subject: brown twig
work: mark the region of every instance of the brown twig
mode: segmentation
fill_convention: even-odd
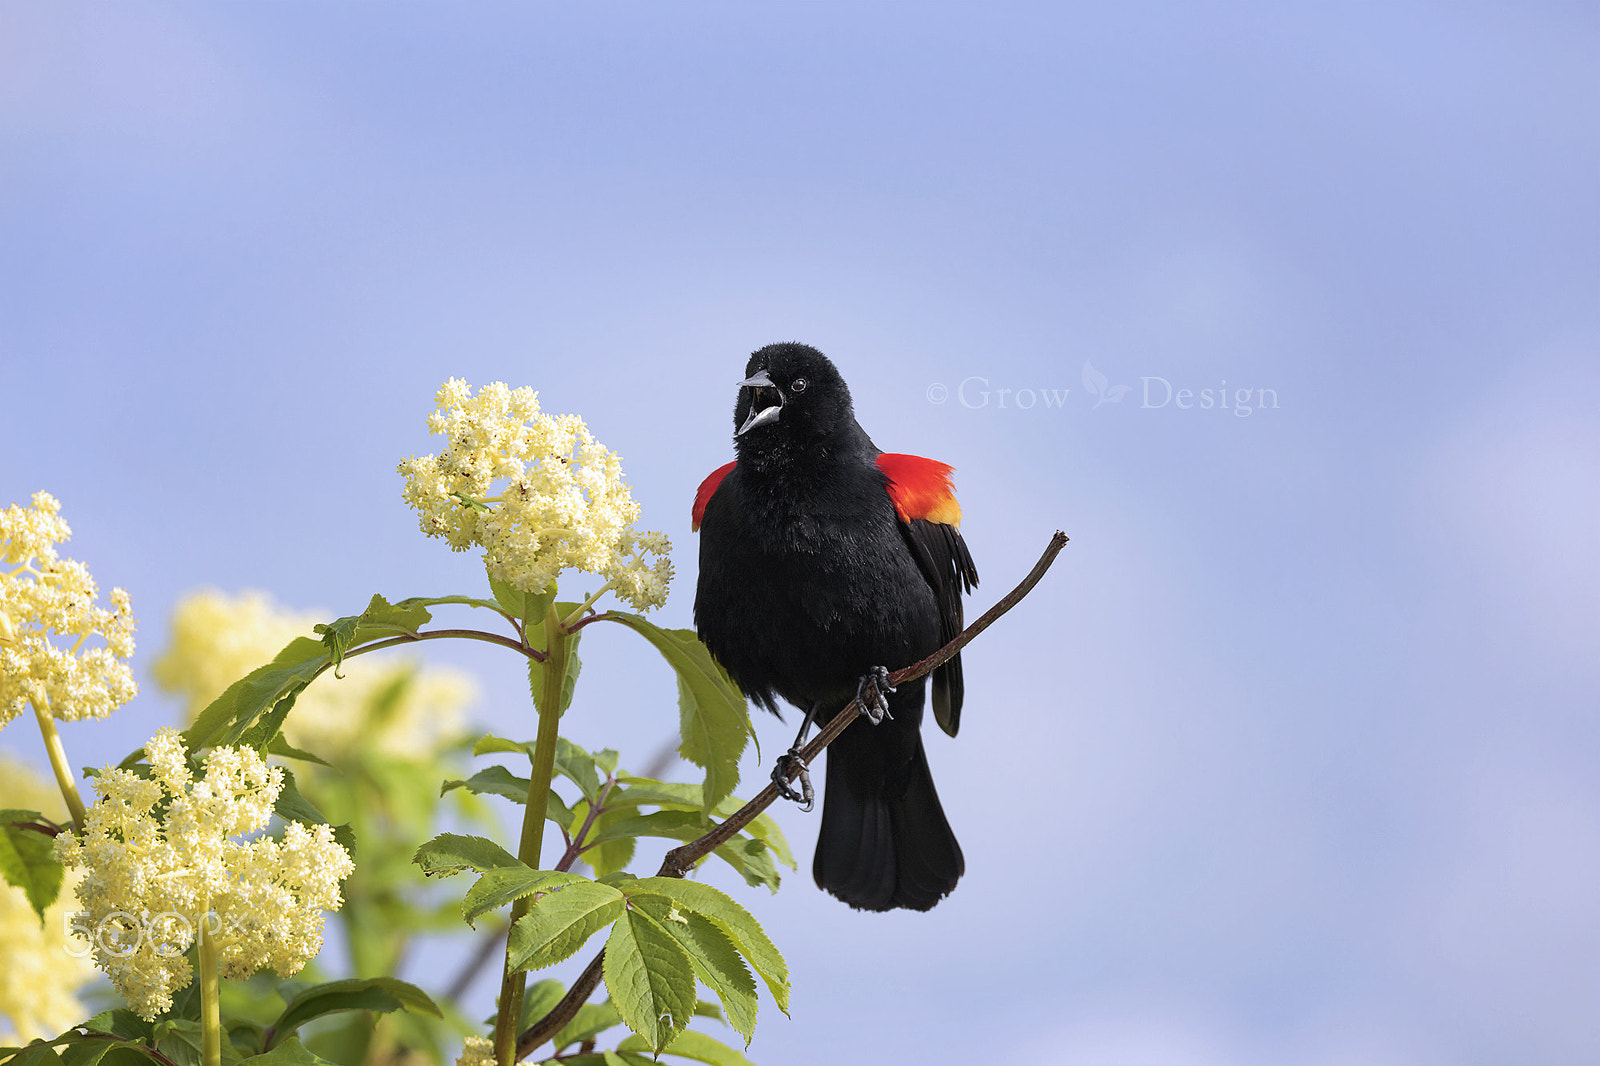
[[[968,643],[1023,599],[1038,583],[1070,538],[1058,530],[1033,568],[1016,587],[944,647],[914,665],[890,673],[889,682],[893,687],[926,675],[959,653]],[[775,784],[770,783],[740,809],[701,838],[667,852],[656,876],[683,877],[700,860],[740,832],[779,797]],[[601,981],[604,953],[601,949],[550,1013],[518,1036],[516,1060],[520,1061],[567,1026]],[[858,697],[836,714],[798,754],[806,767],[860,715],[863,706]],[[788,776],[791,781],[801,767],[794,767]]]

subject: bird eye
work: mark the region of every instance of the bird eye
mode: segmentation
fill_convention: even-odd
[[[791,383],[791,391],[797,393],[804,392],[808,384],[805,378],[800,377],[795,379]]]

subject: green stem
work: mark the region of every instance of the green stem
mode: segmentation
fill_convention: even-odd
[[[198,948],[199,978],[201,994],[202,1066],[221,1066],[221,1033],[218,964],[218,947],[210,930],[211,914],[205,913],[201,916]]]
[[[539,719],[518,858],[530,868],[539,869],[546,811],[562,709],[561,703],[571,638],[563,628],[552,603],[547,609],[544,630],[548,638],[540,685],[533,694]],[[494,1037],[497,1066],[515,1066],[517,1039],[520,1024],[526,977],[525,971],[512,969],[510,963],[510,932],[508,929],[507,952]],[[530,903],[525,896],[513,904],[510,916],[511,931],[527,911]]]
[[[34,709],[53,770],[76,831],[82,834],[87,812],[69,767],[63,745],[53,717],[49,712],[48,702],[42,697],[29,699]]]

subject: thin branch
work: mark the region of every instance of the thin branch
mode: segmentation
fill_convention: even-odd
[[[1016,605],[1036,586],[1070,538],[1058,530],[1033,568],[1016,587],[944,647],[914,665],[890,673],[890,685],[896,685],[925,676],[961,651],[968,643]],[[656,876],[682,877],[700,860],[740,832],[779,797],[775,784],[769,784],[732,816],[698,839],[668,852]],[[604,954],[601,949],[555,1007],[546,1016],[521,1034],[517,1042],[516,1057],[519,1062],[563,1029],[593,993],[601,980]],[[858,697],[836,714],[800,752],[800,759],[807,767],[863,710]],[[798,766],[788,777],[798,775]]]

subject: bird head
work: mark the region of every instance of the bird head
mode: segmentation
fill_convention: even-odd
[[[853,408],[848,388],[831,361],[819,350],[793,342],[770,345],[753,353],[747,364],[735,407],[735,438],[742,454],[747,448],[769,447],[781,443],[802,443],[831,434],[842,425],[853,425]]]

